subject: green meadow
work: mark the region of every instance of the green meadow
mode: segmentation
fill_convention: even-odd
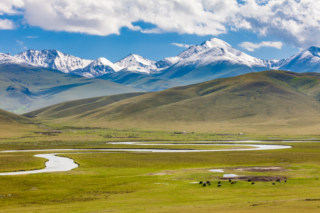
[[[151,93],[135,93],[100,97],[66,102],[27,113],[24,117],[0,110],[0,173],[43,169],[47,159],[33,156],[37,154],[54,153],[58,156],[72,158],[80,166],[70,171],[9,176],[0,175],[0,212],[145,212],[150,213],[163,212],[224,212],[228,213],[273,212],[282,213],[320,212],[320,157],[319,112],[320,76],[316,74],[302,74],[280,71],[257,72],[232,78],[222,79]],[[291,149],[258,150],[234,151],[240,148],[249,148],[256,144],[281,145],[291,145]],[[196,152],[145,152],[150,148],[163,150],[172,149],[199,150]],[[44,151],[24,152],[4,152],[8,150],[32,150],[32,149]],[[226,174],[238,175],[231,179],[223,178]],[[210,181],[210,185],[198,184],[202,181]],[[75,149],[49,151],[44,149]],[[212,152],[203,152],[208,149],[219,150]],[[138,144],[118,142],[143,142]],[[218,172],[213,169],[224,170]]]
[[[292,149],[251,151],[205,152],[187,153],[98,152],[94,151],[58,151],[60,156],[66,156],[75,160],[80,166],[72,171],[12,176],[0,176],[0,212],[319,212],[320,208],[320,143],[316,142],[320,136],[316,135],[291,136],[283,135],[247,135],[187,132],[159,131],[128,129],[79,128],[44,125],[25,130],[24,134],[11,135],[0,139],[0,150],[66,148],[140,148],[183,149],[225,149],[227,145],[185,145],[197,141],[202,144],[212,141],[230,141],[216,143],[236,143],[232,148],[237,149],[236,140],[266,140],[255,143],[292,145]],[[39,169],[44,167],[45,159],[33,157],[34,154],[47,153],[39,151],[30,153],[0,153],[0,171],[3,172]],[[121,144],[109,144],[115,141],[145,141],[145,143],[165,143],[169,140],[176,144],[183,143],[184,145],[152,145],[148,146]],[[222,179],[223,174],[238,174],[237,183],[231,185],[228,179]],[[210,180],[211,186],[203,186],[197,182]],[[302,142],[282,142],[274,140],[295,140],[306,140]],[[223,169],[225,173],[210,172],[211,169]],[[218,181],[221,181],[221,187],[217,187]],[[281,184],[275,180],[281,178]]]

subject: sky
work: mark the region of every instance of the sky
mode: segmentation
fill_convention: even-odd
[[[318,0],[45,0],[0,0],[0,52],[14,54],[30,49],[56,49],[68,54],[74,55],[82,58],[93,59],[104,57],[114,62],[132,53],[138,54],[148,59],[157,60],[176,55],[191,45],[198,45],[213,37],[219,38],[227,42],[237,49],[256,57],[266,59],[279,59],[286,58],[298,52],[311,46],[320,46],[320,4]]]

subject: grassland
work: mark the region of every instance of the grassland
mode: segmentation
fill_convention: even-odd
[[[80,166],[76,169],[68,172],[13,176],[0,176],[0,212],[236,212],[319,212],[320,204],[320,155],[319,151],[320,143],[308,141],[319,140],[319,135],[288,136],[284,135],[249,135],[188,132],[184,134],[172,131],[156,131],[133,129],[119,129],[85,128],[42,126],[34,132],[28,132],[22,136],[20,134],[15,137],[2,137],[0,144],[0,150],[23,149],[68,148],[97,148],[134,147],[130,145],[112,145],[107,142],[114,141],[171,141],[187,143],[196,140],[206,141],[215,140],[238,140],[259,139],[270,140],[268,144],[285,144],[292,145],[293,149],[281,150],[228,152],[194,153],[97,153],[87,152],[77,153],[67,152],[60,154],[74,159]],[[10,171],[43,168],[44,159],[32,157],[32,153],[0,153],[0,165],[1,171]],[[239,181],[232,185],[226,180],[221,180],[222,174],[207,171],[221,167],[227,173],[233,173],[242,176],[250,176],[287,177],[287,183],[277,183],[256,181],[254,185],[246,181]],[[256,171],[244,169],[250,167],[278,167],[278,170]],[[289,142],[274,142],[275,139],[302,139],[307,140],[301,143]],[[205,187],[193,183],[202,180],[210,180],[213,185]],[[222,187],[217,187],[217,181],[222,181]],[[196,145],[189,148],[198,148]]]

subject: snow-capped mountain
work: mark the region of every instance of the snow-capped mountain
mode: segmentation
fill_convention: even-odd
[[[80,75],[88,78],[92,78],[97,77],[110,73],[114,73],[116,71],[114,70],[119,70],[119,67],[111,62],[105,58],[101,57],[96,60],[93,61],[87,66],[82,69],[79,69],[72,72],[74,74]]]
[[[320,72],[320,48],[318,47],[313,46],[287,59],[283,60],[282,64],[279,67],[279,69],[292,70],[290,71],[301,72]]]
[[[20,53],[14,57],[23,60],[32,65],[58,70],[65,73],[69,73],[73,71],[74,70],[83,68],[89,65],[92,61],[90,60],[82,59],[71,55],[65,54],[59,51],[55,50],[27,50],[27,51]]]
[[[289,70],[297,72],[320,72],[320,48],[316,47],[311,47],[287,59],[277,60],[263,60],[249,55],[234,48],[226,42],[217,38],[213,38],[204,42],[200,45],[194,45],[185,50],[178,55],[173,57],[168,57],[156,62],[135,54],[131,54],[124,58],[114,63],[104,58],[99,58],[95,60],[90,60],[84,59],[63,53],[57,50],[28,50],[14,56],[7,54],[0,53],[0,63],[22,64],[48,68],[58,70],[65,73],[69,73],[83,76],[89,78],[95,78],[106,74],[119,73],[128,73],[133,72],[139,74],[144,74],[150,76],[155,75],[162,78],[180,78],[199,79],[195,81],[208,80],[215,78],[233,76],[246,73],[270,69],[280,69]]]
[[[28,64],[28,63],[21,59],[15,57],[8,54],[0,53],[0,64],[10,64],[8,63],[13,64]]]
[[[264,60],[253,57],[238,50],[234,49],[231,45],[224,41],[216,38],[212,38],[211,40],[206,41],[200,45],[192,46],[178,55],[179,61],[175,66],[179,66],[194,65],[198,67],[216,63],[227,62],[231,64],[238,64],[245,65],[249,67],[266,67],[266,64]]]
[[[160,71],[170,67],[171,66],[177,63],[181,60],[181,58],[177,56],[173,56],[175,57],[168,57],[161,60],[157,62],[156,61],[156,65],[158,69],[158,71]]]
[[[116,66],[118,66],[118,70],[115,71],[124,70],[134,72],[138,72],[150,74],[158,71],[158,67],[156,66],[156,62],[151,60],[146,59],[141,56],[135,54],[131,54],[126,57],[115,63]]]
[[[216,38],[214,38],[197,45],[191,46],[187,49],[175,57],[160,61],[164,67],[166,61],[167,62],[172,64],[168,68],[164,69],[160,76],[165,78],[174,79],[190,84],[192,83],[196,83],[217,78],[228,77],[269,69],[267,61],[253,57],[232,47],[231,45],[224,41]]]

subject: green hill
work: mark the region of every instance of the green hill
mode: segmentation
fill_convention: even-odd
[[[25,124],[31,122],[27,118],[23,116],[17,115],[13,113],[8,112],[3,110],[0,110],[0,123],[5,124],[11,124],[9,123],[18,124]]]
[[[31,123],[33,122],[29,120],[29,119],[23,116],[18,115],[2,110],[0,110],[0,138],[14,137],[21,136],[22,136],[27,133],[30,132],[37,130],[37,127]]]
[[[220,79],[197,84],[169,89],[160,92],[148,93],[137,96],[114,99],[115,96],[97,98],[64,103],[49,107],[27,114],[27,116],[33,116],[53,122],[84,126],[133,127],[151,129],[162,129],[196,131],[227,132],[237,133],[241,132],[264,133],[285,133],[314,134],[320,132],[320,74],[308,73],[301,74],[282,71],[267,71],[256,73],[252,73],[230,78]],[[113,99],[103,104],[104,100]]]

